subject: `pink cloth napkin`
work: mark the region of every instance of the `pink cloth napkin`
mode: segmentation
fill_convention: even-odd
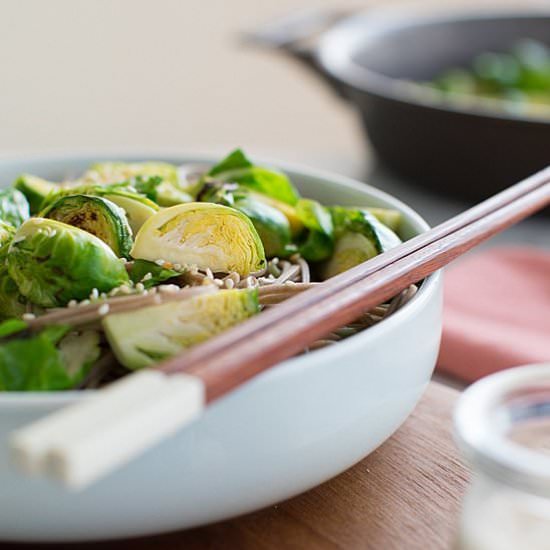
[[[444,327],[438,366],[439,371],[450,374],[466,382],[470,382],[499,370],[524,364],[550,361],[550,253],[532,248],[496,248],[467,257],[446,271],[444,298]]]

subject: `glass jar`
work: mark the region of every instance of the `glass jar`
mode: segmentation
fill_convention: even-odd
[[[513,368],[485,378],[466,389],[459,401],[454,416],[456,440],[472,466],[473,472],[471,484],[464,499],[457,548],[463,550],[550,550],[550,364]]]

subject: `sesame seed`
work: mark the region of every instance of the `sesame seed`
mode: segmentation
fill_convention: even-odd
[[[82,300],[79,304],[81,306],[89,305],[90,304],[90,300],[88,299],[84,299],[86,300]]]
[[[69,309],[70,308],[76,307],[78,304],[79,303],[75,300],[73,299],[69,301],[67,305],[68,305]]]
[[[157,265],[162,267],[165,263],[166,262],[162,259],[157,259],[156,261],[155,259],[155,264],[157,264]]]
[[[225,284],[225,285],[227,289],[231,289],[234,288],[235,284],[236,283],[232,280],[234,279],[226,279]]]
[[[142,279],[142,281],[146,281],[151,280],[153,276],[151,272],[148,272]]]
[[[99,292],[97,288],[93,288],[91,294],[90,293],[90,298],[91,300],[95,300],[99,298]]]
[[[176,285],[172,284],[168,284],[166,285],[162,285],[158,287],[158,290],[162,293],[172,293],[179,292],[180,288]]]
[[[98,309],[98,314],[101,315],[106,315],[109,311],[110,307],[108,303],[104,303],[106,304],[102,304]]]
[[[139,292],[143,292],[145,289],[144,285],[140,282],[136,284],[135,289]]]
[[[29,321],[35,319],[36,317],[36,315],[32,313],[25,313],[22,315],[22,319],[25,320]]]

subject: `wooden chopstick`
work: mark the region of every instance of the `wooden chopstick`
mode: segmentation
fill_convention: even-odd
[[[97,323],[105,314],[120,313],[150,306],[158,305],[171,301],[185,300],[200,294],[216,292],[218,288],[211,286],[184,287],[173,292],[160,293],[162,292],[115,296],[108,299],[68,308],[67,307],[54,310],[27,321],[28,330],[38,330],[46,326],[67,324],[74,328],[78,328],[93,323]]]
[[[208,403],[226,394],[247,380],[297,352],[320,337],[356,318],[361,314],[436,271],[484,240],[550,203],[550,170],[547,169],[470,210],[380,256],[313,288],[193,349],[164,363],[155,369],[145,369],[121,379],[97,393],[93,399],[85,400],[13,433],[9,444],[16,462],[24,470],[53,477],[76,489],[83,488],[117,467],[132,459],[197,418]]]
[[[197,348],[186,351],[184,357],[174,357],[159,367],[168,372],[178,372],[180,362],[185,362],[183,368],[189,368],[194,360],[204,359],[233,345],[242,339],[250,339],[254,333],[261,333],[274,324],[298,314],[307,307],[331,297],[342,290],[396,261],[486,216],[496,210],[512,203],[519,198],[543,186],[550,181],[550,166],[482,202],[475,206],[393,249],[324,282],[313,290],[306,291],[284,303],[285,308],[277,307],[265,312],[261,315],[227,331]]]
[[[317,339],[358,317],[362,312],[379,304],[446,265],[476,245],[550,203],[550,171],[546,170],[538,175],[509,189],[505,201],[495,201],[495,197],[425,233],[422,240],[428,243],[420,247],[410,240],[395,249],[334,278],[240,325],[209,341],[165,362],[158,367],[166,373],[184,372],[201,378],[205,383],[207,401],[212,401],[269,367],[295,354]],[[331,285],[339,289],[328,296],[325,289]],[[374,270],[368,265],[378,259],[379,268]],[[492,209],[485,207],[488,201]]]

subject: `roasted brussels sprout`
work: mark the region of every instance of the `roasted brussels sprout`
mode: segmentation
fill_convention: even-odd
[[[259,311],[257,291],[249,289],[220,291],[193,297],[186,300],[169,302],[126,313],[109,314],[102,320],[107,338],[118,360],[129,369],[137,369],[149,366],[161,360],[174,355],[186,348],[204,341],[253,315]]]
[[[383,224],[369,212],[365,209],[358,209],[339,207],[330,207],[330,211],[332,216],[336,239],[334,253],[323,265],[321,271],[324,278],[329,278],[355,266],[401,243],[399,237],[390,229]]]
[[[124,210],[106,198],[95,196],[76,194],[78,195],[68,195],[60,198],[48,207],[41,213],[42,217],[56,220],[82,229],[96,236],[109,245],[118,257],[128,257],[132,244],[132,233],[125,214]]]
[[[56,192],[52,193],[46,197],[43,204],[43,209],[47,208],[55,201],[64,196],[77,194],[81,194],[104,197],[123,209],[125,213],[134,235],[138,231],[145,221],[159,209],[157,204],[138,192],[131,186],[129,182],[124,182],[117,184],[102,185],[96,184],[81,184],[74,186],[58,188]]]
[[[285,174],[276,170],[253,165],[239,148],[231,153],[219,163],[212,167],[204,179],[205,183],[210,179],[228,183],[236,183],[248,189],[268,196],[287,204],[294,205],[298,201],[299,195],[289,179]]]
[[[302,257],[310,261],[321,261],[331,256],[334,246],[334,230],[331,216],[326,208],[316,201],[308,199],[301,199],[296,206],[296,211],[298,216],[304,227],[304,230],[298,239],[298,249]]]
[[[147,220],[136,236],[131,253],[132,257],[152,261],[165,261],[183,266],[196,266],[201,269],[210,269],[215,273],[223,273],[236,272],[243,276],[263,269],[266,264],[264,249],[260,237],[249,218],[235,209],[221,205],[208,203],[188,203],[164,209]]]
[[[16,189],[12,188],[0,191],[0,220],[17,228],[22,223],[29,218],[30,214],[28,201],[23,193]]]
[[[58,184],[46,180],[29,174],[21,174],[12,185],[25,195],[29,205],[31,214],[37,214],[41,209],[44,201],[47,196],[59,189]]]
[[[83,230],[54,220],[42,218],[30,218],[18,229],[10,246],[7,258],[8,271],[22,293],[31,303],[46,307],[64,306],[72,299],[81,300],[88,298],[94,288],[99,292],[106,292],[129,281],[125,266],[102,240]]]

